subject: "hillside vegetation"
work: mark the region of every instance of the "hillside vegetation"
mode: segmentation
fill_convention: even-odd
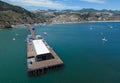
[[[21,7],[17,6],[14,6],[9,4],[2,1],[0,1],[0,28],[8,28],[12,25],[18,24],[22,24],[31,23],[29,24],[36,23],[43,22],[46,20],[44,18],[39,16],[38,18],[35,14],[34,14]]]

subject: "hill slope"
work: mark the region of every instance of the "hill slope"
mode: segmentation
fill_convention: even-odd
[[[71,22],[75,22],[92,21],[120,21],[120,11],[104,10],[87,9],[75,10],[39,10],[33,11],[31,12],[23,8],[18,6],[14,6],[9,4],[2,1],[0,1],[0,28],[8,28],[12,25],[21,24],[31,23],[29,24],[37,23],[41,23],[45,22],[50,23],[60,23]]]
[[[18,24],[31,23],[35,23],[44,21],[46,20],[42,17],[38,17],[34,14],[21,7],[17,6],[14,6],[9,4],[2,1],[0,1],[0,28],[7,28],[11,26],[9,25]]]
[[[120,11],[104,10],[99,10],[91,9],[92,8],[88,9],[74,10],[60,10],[62,11],[55,10],[45,10],[47,11],[43,10],[37,10],[32,12],[39,16],[40,15],[44,16],[48,22],[57,23],[73,22],[77,22],[90,21],[120,21]]]

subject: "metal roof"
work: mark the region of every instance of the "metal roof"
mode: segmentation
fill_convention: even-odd
[[[36,52],[36,55],[40,55],[50,53],[50,52],[45,44],[42,39],[40,40],[33,40],[34,51]]]

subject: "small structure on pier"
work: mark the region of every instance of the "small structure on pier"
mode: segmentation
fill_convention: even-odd
[[[52,48],[48,45],[44,39],[39,36],[36,37],[35,33],[34,35],[34,32],[30,26],[29,29],[31,35],[28,35],[27,40],[27,67],[28,75],[31,76],[35,76],[40,75],[51,69],[56,68],[63,66],[63,62],[57,55]]]
[[[36,61],[40,61],[52,59],[54,58],[51,54],[49,50],[45,44],[44,43],[42,39],[38,40],[33,40],[33,45],[32,43],[33,47],[33,51],[35,58]]]

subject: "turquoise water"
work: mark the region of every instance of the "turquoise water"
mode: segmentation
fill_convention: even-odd
[[[86,23],[66,24],[60,24],[45,26],[40,27],[36,27],[35,32],[37,34],[41,34],[48,43],[56,52],[63,61],[64,63],[64,68],[58,71],[59,70],[53,71],[51,71],[43,75],[42,76],[29,78],[26,73],[26,46],[25,39],[28,33],[29,32],[25,29],[18,29],[0,30],[0,83],[120,83],[120,23],[109,23],[105,22],[107,23]],[[101,41],[104,37],[108,40],[106,41]],[[42,34],[47,31],[47,35]],[[17,40],[13,41],[13,39],[14,38]]]

